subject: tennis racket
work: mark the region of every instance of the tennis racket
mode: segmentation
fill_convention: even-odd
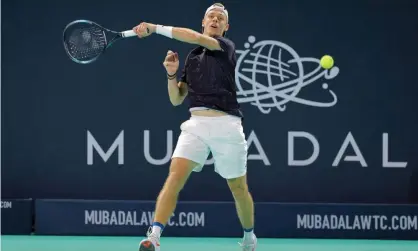
[[[63,32],[63,42],[65,50],[72,61],[81,64],[88,64],[97,60],[101,54],[102,54],[113,44],[117,41],[122,39],[136,36],[136,34],[133,30],[129,30],[118,32],[107,29],[94,22],[87,20],[75,20],[66,26]]]

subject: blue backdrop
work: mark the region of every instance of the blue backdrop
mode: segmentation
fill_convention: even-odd
[[[249,183],[256,202],[293,202],[408,203],[417,201],[418,179],[417,154],[418,90],[416,77],[418,50],[418,2],[402,0],[393,1],[337,1],[283,0],[275,3],[268,1],[223,1],[230,13],[231,28],[227,36],[235,42],[239,59],[236,74],[240,100],[245,117],[245,132],[250,143],[249,170]],[[113,30],[128,30],[142,21],[190,28],[199,31],[204,11],[213,1],[131,1],[125,0],[106,2],[73,0],[70,5],[60,1],[2,0],[2,196],[10,198],[132,199],[154,201],[167,175],[169,159],[180,132],[179,124],[188,118],[187,104],[180,107],[172,107],[167,96],[166,78],[162,62],[168,49],[178,52],[182,63],[193,46],[156,35],[143,40],[134,38],[116,44],[93,65],[76,65],[66,55],[61,41],[62,31],[66,24],[76,19],[89,19]],[[225,182],[218,176],[209,162],[203,172],[192,176],[181,195],[181,200],[225,201],[233,199]],[[319,67],[319,59],[327,53],[335,58],[335,67],[327,72]]]

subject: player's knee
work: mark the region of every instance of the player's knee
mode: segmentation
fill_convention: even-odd
[[[177,180],[170,175],[169,175],[160,194],[160,197],[162,194],[166,195],[170,195],[177,196],[180,191],[181,191],[183,187],[178,180]]]
[[[168,190],[173,193],[179,193],[183,188],[185,184],[185,180],[187,179],[186,174],[177,172],[171,172],[170,171],[169,176],[167,179],[167,185],[168,183],[167,190]]]
[[[168,193],[178,194],[183,188],[191,172],[196,164],[190,161],[183,159],[177,159],[177,158],[172,161],[170,168],[170,171],[164,187],[164,189]]]
[[[239,177],[241,178],[237,178],[228,180],[228,185],[233,195],[233,197],[237,200],[244,199],[249,196],[247,195],[249,194],[248,187],[246,180],[246,177]]]

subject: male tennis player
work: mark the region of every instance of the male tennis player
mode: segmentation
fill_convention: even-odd
[[[165,226],[175,209],[179,193],[192,171],[201,171],[211,151],[214,158],[216,172],[226,179],[233,196],[244,234],[243,240],[240,244],[243,251],[255,251],[257,243],[257,239],[253,231],[254,225],[254,206],[252,197],[249,192],[246,179],[247,167],[247,144],[241,123],[242,115],[236,96],[235,83],[235,69],[236,63],[235,44],[223,36],[229,28],[229,17],[228,12],[222,4],[214,4],[207,9],[202,22],[203,34],[186,28],[157,25],[148,23],[142,23],[133,29],[141,39],[154,33],[198,46],[189,53],[179,82],[176,75],[179,65],[178,54],[168,50],[164,63],[167,72],[168,82],[168,92],[171,103],[175,106],[180,105],[187,96],[190,102],[191,118],[181,125],[181,131],[176,148],[173,154],[168,177],[157,199],[154,222],[147,239],[141,241],[139,251],[160,251],[160,236]]]

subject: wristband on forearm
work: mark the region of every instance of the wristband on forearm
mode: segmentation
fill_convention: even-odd
[[[176,78],[176,73],[175,73],[172,75],[171,75],[167,73],[167,76],[169,80],[172,80]]]
[[[156,32],[157,34],[165,36],[169,38],[173,38],[172,33],[172,31],[173,27],[169,26],[157,25],[156,30]]]

